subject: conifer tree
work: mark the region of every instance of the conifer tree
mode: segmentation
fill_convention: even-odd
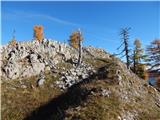
[[[147,53],[148,59],[147,60],[149,67],[150,65],[150,70],[153,70],[160,71],[160,39],[157,39],[152,42],[151,43],[147,48]]]
[[[122,51],[117,55],[123,55],[122,57],[126,56],[124,57],[126,57],[126,61],[127,67],[128,69],[130,65],[130,54],[129,56],[130,52],[129,46],[128,42],[129,38],[129,32],[130,28],[126,28],[128,27],[122,29],[120,34],[122,37],[122,41],[121,45],[116,49],[118,50],[122,47],[123,47]],[[122,54],[124,53],[125,55]]]
[[[139,39],[136,39],[134,42],[134,47],[135,45],[133,53],[133,67],[132,68],[133,72],[143,79],[147,79],[146,65],[143,63],[141,62],[144,62],[146,56],[144,55],[144,51],[141,47],[141,43]]]
[[[36,25],[35,25],[33,29],[34,31],[34,36],[33,34],[34,39],[39,41],[40,43],[42,41],[44,37],[43,34],[43,26],[39,25],[40,26]]]
[[[13,33],[13,35],[11,40],[9,41],[9,45],[13,47],[16,46],[17,42],[16,40],[15,33],[16,32],[14,28]]]
[[[77,49],[79,53],[78,58],[77,66],[79,66],[81,64],[82,58],[82,43],[81,43],[83,39],[82,35],[80,30],[73,32],[70,37],[69,42],[70,46],[71,46],[76,49]]]

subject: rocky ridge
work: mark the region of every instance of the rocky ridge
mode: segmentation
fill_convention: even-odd
[[[2,71],[2,75],[1,76],[6,79],[14,79],[27,77],[39,74],[41,71],[44,72],[48,65],[48,69],[52,69],[58,62],[62,61],[66,61],[69,59],[71,59],[71,55],[77,55],[75,54],[70,54],[77,51],[75,51],[75,50],[65,44],[61,44],[58,42],[45,39],[42,44],[37,41],[17,43],[16,47],[4,46],[1,49],[2,58],[1,59],[2,66],[1,67]]]
[[[69,87],[81,80],[86,78],[95,72],[94,68],[90,65],[83,62],[77,69],[76,64],[78,55],[78,51],[74,49],[66,44],[62,43],[52,40],[48,39],[44,39],[40,44],[38,41],[34,40],[30,42],[19,42],[14,46],[8,45],[1,47],[1,55],[2,53],[1,62],[2,63],[1,70],[2,71],[1,76],[2,78],[7,80],[18,79],[22,79],[24,78],[33,76],[38,75],[42,72],[43,73],[46,71],[50,71],[55,72],[59,69],[58,64],[65,62],[69,62],[72,64],[72,68],[66,71],[67,70],[61,70],[60,72],[61,76],[60,81],[57,81],[57,86],[58,84],[60,88],[64,89],[68,86]],[[109,53],[108,55],[104,50],[100,49],[95,49],[94,47],[88,46],[90,47],[84,47],[83,50],[83,56],[87,56],[87,54],[93,55],[97,55],[99,57],[109,57]],[[100,54],[96,52],[101,52],[101,54]],[[65,69],[63,66],[61,67]]]
[[[88,47],[83,47],[83,61],[81,65],[77,67],[76,65],[78,54],[76,50],[66,44],[57,42],[49,39],[45,39],[42,43],[35,41],[18,43],[15,47],[5,46],[1,47],[1,69],[2,71],[1,76],[4,81],[1,82],[16,79],[21,79],[28,78],[32,76],[38,75],[38,79],[36,81],[37,86],[44,86],[45,82],[48,78],[44,75],[47,70],[50,74],[55,75],[56,80],[51,83],[60,89],[65,92],[60,96],[60,100],[52,104],[57,105],[55,111],[53,118],[58,117],[55,119],[61,120],[62,118],[71,119],[71,120],[76,119],[82,120],[89,119],[95,119],[106,120],[106,118],[116,120],[146,120],[148,116],[150,120],[151,119],[159,120],[160,116],[159,117],[160,110],[160,93],[156,89],[151,86],[147,84],[147,82],[137,77],[132,71],[128,70],[125,64],[117,58],[111,55],[102,49],[95,48],[90,46]],[[82,104],[78,103],[78,108],[74,107],[72,109],[71,105],[80,101],[82,101],[84,96],[89,96],[88,101]],[[41,112],[37,112],[38,118],[41,118]],[[68,109],[66,111],[66,105],[68,105]],[[69,117],[64,116],[68,113]],[[22,87],[26,89],[26,85]]]

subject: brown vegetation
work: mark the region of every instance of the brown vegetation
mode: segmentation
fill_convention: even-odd
[[[13,47],[16,46],[17,42],[16,43],[16,39],[12,39],[9,43],[9,46]]]
[[[73,32],[70,37],[70,38],[69,42],[72,47],[78,49],[79,45],[79,40],[82,41],[83,40],[79,33],[80,32]]]
[[[39,25],[40,26],[36,25],[34,27],[34,39],[38,40],[40,43],[44,37],[43,34],[43,26]]]

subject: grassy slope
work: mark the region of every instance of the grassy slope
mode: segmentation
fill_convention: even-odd
[[[2,85],[2,119],[5,120],[20,120],[30,112],[34,109],[47,102],[54,97],[62,93],[61,92],[55,85],[54,87],[54,82],[57,78],[53,76],[49,75],[47,75],[45,85],[42,87],[36,87],[36,82],[37,78],[36,76],[29,78],[23,80],[22,83],[18,80],[15,80],[7,82],[3,82]],[[20,84],[23,84],[27,86],[27,88],[23,88],[19,87],[21,86]]]
[[[56,87],[54,83],[60,77],[56,74],[52,74],[46,73],[47,76],[45,84],[43,87],[36,87],[36,82],[37,78],[36,76],[22,80],[17,80],[9,81],[8,83],[4,82],[2,84],[2,120],[21,120],[31,113],[38,114],[36,115],[32,115],[27,119],[34,119],[34,116],[41,116],[41,113],[52,110],[52,112],[45,113],[51,118],[56,120],[62,119],[71,120],[75,119],[86,120],[117,120],[117,117],[122,115],[123,111],[137,111],[141,114],[136,115],[138,120],[160,120],[160,109],[154,103],[152,95],[154,94],[150,93],[140,96],[134,96],[135,102],[132,101],[126,102],[120,99],[120,94],[116,93],[122,88],[114,82],[110,83],[106,82],[108,80],[99,79],[95,77],[92,81],[87,82],[77,85],[74,89],[74,87],[69,90],[64,92],[60,91],[60,89]],[[88,58],[84,60],[90,64],[94,65],[95,68],[98,68],[102,66],[111,64],[110,67],[110,71],[114,71],[116,68],[112,60],[110,61],[95,60]],[[100,89],[105,89],[110,90],[112,94],[108,97],[103,97],[100,93]],[[22,85],[19,84],[24,84],[28,87],[26,89],[18,87]],[[62,63],[64,64],[59,67],[64,66],[69,69],[68,64]],[[123,90],[129,91],[130,89],[132,90],[135,88],[127,88],[127,87]],[[110,80],[112,78],[104,78]],[[43,106],[40,109],[39,106]]]

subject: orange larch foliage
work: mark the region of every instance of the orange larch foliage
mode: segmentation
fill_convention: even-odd
[[[143,79],[145,80],[148,80],[148,74],[146,70],[144,73]]]
[[[79,40],[82,41],[82,36],[80,36],[79,32],[73,32],[70,37],[70,41],[69,39],[70,44],[72,47],[77,49],[79,46]]]
[[[35,25],[34,28],[34,39],[38,40],[40,43],[44,37],[43,34],[43,26],[39,25]]]
[[[11,47],[15,47],[17,43],[16,39],[15,38],[13,39],[9,42],[9,46]]]
[[[148,74],[146,70],[146,65],[144,64],[139,64],[136,66],[137,68],[136,74],[141,78],[145,80],[149,79],[148,78]]]

